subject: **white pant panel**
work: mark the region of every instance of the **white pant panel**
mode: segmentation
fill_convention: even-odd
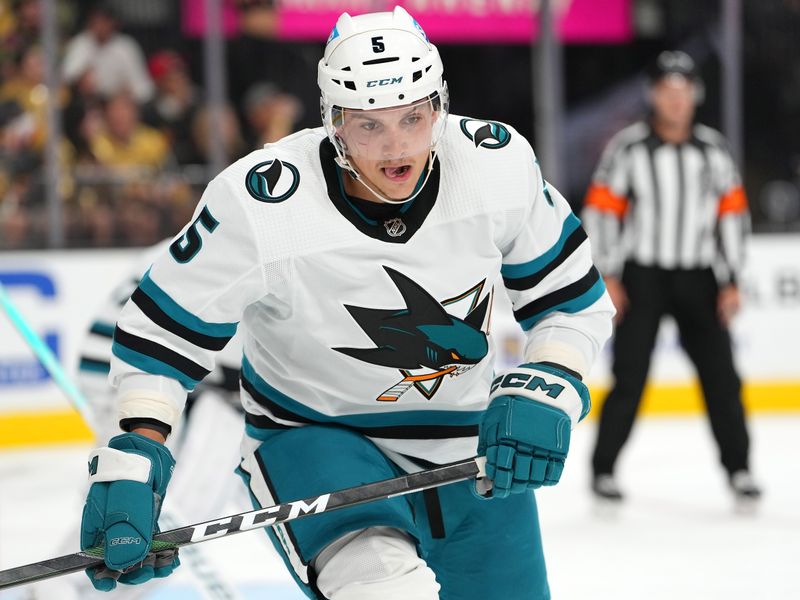
[[[341,538],[322,551],[315,562],[318,589],[330,600],[438,600],[439,585],[433,572],[418,555],[412,538],[402,531],[387,527],[372,527]]]

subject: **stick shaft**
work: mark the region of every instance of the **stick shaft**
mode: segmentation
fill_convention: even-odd
[[[36,357],[55,382],[68,398],[72,405],[79,413],[87,425],[93,427],[93,421],[88,403],[84,396],[64,371],[53,353],[40,337],[30,326],[25,318],[10,298],[0,282],[0,304],[6,313],[9,319],[31,349]]]
[[[349,507],[364,503],[421,491],[425,489],[483,476],[484,458],[473,458],[427,470],[377,482],[276,505],[159,533],[154,536],[152,551],[157,551],[184,546],[234,534],[290,521],[307,516]],[[0,572],[0,590],[62,575],[101,565],[103,561],[103,548],[90,548],[88,550],[6,570]]]

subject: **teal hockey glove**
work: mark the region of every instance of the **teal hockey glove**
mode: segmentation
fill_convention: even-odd
[[[81,550],[102,545],[105,549],[105,567],[87,569],[87,574],[95,588],[102,591],[115,589],[117,581],[126,584],[140,584],[153,578],[168,576],[179,564],[177,549],[148,556],[165,492],[175,465],[172,455],[164,445],[135,433],[125,433],[111,439],[107,447],[94,450],[90,456],[89,468],[91,485],[83,511],[81,530]]]
[[[589,413],[591,405],[588,390],[578,377],[548,363],[528,363],[496,377],[491,386],[490,401],[479,428],[478,455],[486,455],[486,477],[493,481],[491,496],[500,498],[544,485],[554,485],[559,481],[569,447],[571,428]]]

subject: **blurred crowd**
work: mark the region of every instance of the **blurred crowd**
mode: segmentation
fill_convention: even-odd
[[[315,66],[322,53],[322,42],[286,42],[278,39],[275,0],[221,0],[220,24],[225,40],[227,105],[212,115],[208,107],[204,77],[205,0],[53,0],[57,25],[57,90],[49,91],[41,27],[45,0],[0,0],[0,249],[43,248],[57,240],[54,231],[62,231],[66,247],[140,246],[176,233],[188,219],[221,157],[227,162],[297,129],[320,125]],[[601,150],[614,131],[640,117],[647,105],[641,90],[645,67],[665,48],[685,48],[703,67],[707,100],[701,108],[700,121],[722,129],[719,41],[720,4],[685,0],[633,0],[636,34],[628,44],[565,44],[564,144],[567,161],[559,188],[578,211]],[[800,61],[793,59],[800,51],[800,0],[743,3],[743,69],[745,161],[743,171],[756,231],[800,231],[800,148],[796,134],[800,110]],[[534,118],[532,52],[526,44],[440,44],[439,49],[446,65],[452,112],[511,123],[537,146]],[[60,113],[61,134],[55,151],[48,141],[47,99],[53,93]],[[50,147],[49,164],[58,163],[58,184],[47,185],[45,153]],[[61,229],[51,227],[53,205],[61,207]],[[649,8],[659,13],[652,20],[638,18]]]
[[[0,249],[37,248],[47,246],[49,222],[44,164],[48,134],[47,97],[53,93],[60,111],[61,134],[57,148],[59,171],[58,188],[66,247],[138,246],[150,244],[177,232],[189,219],[207,181],[214,175],[209,170],[211,139],[222,143],[229,161],[295,130],[309,111],[286,82],[299,77],[298,68],[307,68],[313,84],[313,64],[302,56],[302,48],[280,53],[280,62],[248,57],[255,64],[230,84],[229,102],[213,128],[202,84],[202,23],[195,20],[203,12],[203,0],[105,0],[101,2],[56,2],[59,37],[58,90],[46,86],[46,64],[40,31],[42,0],[0,0]],[[231,0],[223,5],[230,61],[247,52],[275,50],[274,21],[269,1]],[[294,65],[285,55],[294,56]]]

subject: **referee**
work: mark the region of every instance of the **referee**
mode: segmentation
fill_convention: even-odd
[[[682,52],[663,52],[658,58],[649,83],[650,120],[633,124],[614,136],[605,150],[586,197],[583,218],[598,265],[618,314],[612,362],[615,383],[603,406],[592,462],[593,474],[592,489],[596,496],[611,500],[623,499],[613,474],[615,462],[632,429],[649,368],[650,360],[662,316],[672,315],[677,322],[682,345],[697,369],[712,429],[735,498],[755,500],[761,495],[748,470],[749,441],[741,399],[741,384],[733,362],[728,325],[741,304],[737,283],[743,260],[745,237],[750,225],[747,202],[735,164],[719,131],[694,123],[695,106],[702,100],[703,89],[692,58]]]

